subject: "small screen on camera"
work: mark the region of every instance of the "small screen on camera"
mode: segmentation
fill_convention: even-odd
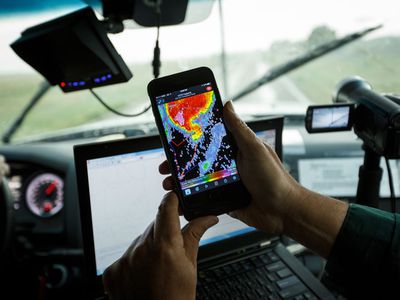
[[[338,107],[331,107],[317,108],[313,109],[312,116],[312,129],[335,128],[345,128],[349,126],[350,106],[340,106]]]

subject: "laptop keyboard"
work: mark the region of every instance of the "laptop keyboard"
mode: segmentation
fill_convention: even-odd
[[[204,270],[200,270],[198,274],[197,293],[196,298],[201,300],[228,299],[269,299],[273,300],[278,299],[313,300],[318,299],[301,281],[272,250],[271,250],[227,264],[220,266]]]

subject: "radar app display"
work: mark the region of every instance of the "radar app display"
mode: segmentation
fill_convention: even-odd
[[[160,96],[156,100],[169,146],[169,150],[173,155],[177,168],[178,178],[185,196],[189,195],[215,187],[236,181],[239,179],[234,158],[234,152],[227,139],[227,134],[222,119],[222,111],[215,104],[217,99],[210,82]]]

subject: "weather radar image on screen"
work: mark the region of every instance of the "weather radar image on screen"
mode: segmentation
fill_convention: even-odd
[[[216,96],[210,82],[156,97],[157,104],[171,153],[174,160],[181,187],[185,196],[234,182],[239,180],[235,162],[233,149],[229,142],[229,138],[222,120],[222,110],[216,103]]]

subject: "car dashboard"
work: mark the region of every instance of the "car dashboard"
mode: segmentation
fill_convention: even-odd
[[[37,143],[0,146],[0,154],[5,156],[11,170],[8,176],[8,181],[13,197],[15,251],[19,253],[18,257],[29,254],[29,268],[31,273],[38,274],[32,269],[39,267],[39,277],[46,273],[46,285],[49,295],[59,299],[79,294],[83,286],[82,282],[83,274],[83,255],[78,196],[73,153],[73,145],[89,141],[75,140],[66,142],[50,143]],[[334,185],[353,184],[350,194],[346,195],[346,189],[342,189],[342,193],[328,194],[346,201],[354,201],[354,185],[357,181],[357,170],[353,171],[353,177],[349,183],[348,178],[341,178],[347,174],[341,169],[340,164],[336,164],[336,168],[329,168],[329,164],[323,165],[324,159],[342,161],[342,165],[347,166],[343,162],[353,161],[357,164],[362,162],[363,152],[361,148],[362,144],[352,132],[341,132],[309,135],[305,130],[303,119],[295,121],[286,119],[283,134],[283,157],[284,165],[295,179],[322,193],[327,193]],[[383,196],[382,208],[388,209],[390,201]],[[52,200],[44,203],[39,198],[45,194]],[[31,286],[33,290],[37,289],[36,283]],[[323,185],[325,180],[325,189]]]
[[[7,177],[8,184],[13,197],[12,244],[12,252],[10,259],[13,267],[7,275],[8,280],[4,284],[4,288],[9,289],[17,297],[29,297],[38,292],[38,288],[45,290],[48,297],[63,299],[77,294],[82,288],[83,253],[76,182],[72,148],[73,144],[65,143],[61,144],[53,143],[36,143],[34,144],[8,145],[1,146],[0,154],[4,156],[10,167],[10,172]],[[51,200],[44,202],[39,200],[45,195]],[[17,286],[22,282],[25,288],[21,289]]]
[[[30,231],[34,236],[50,236],[54,237],[64,235],[66,235],[67,239],[62,239],[63,242],[67,241],[74,246],[79,246],[79,237],[68,237],[68,223],[79,223],[79,212],[72,206],[77,203],[77,193],[74,173],[75,173],[73,162],[72,145],[46,144],[31,144],[33,145],[9,146],[3,146],[0,153],[5,156],[6,160],[10,167],[10,173],[8,177],[9,186],[14,199],[13,203],[15,223],[18,227],[18,229]],[[51,201],[43,203],[40,200],[40,196],[47,193],[50,197]]]

